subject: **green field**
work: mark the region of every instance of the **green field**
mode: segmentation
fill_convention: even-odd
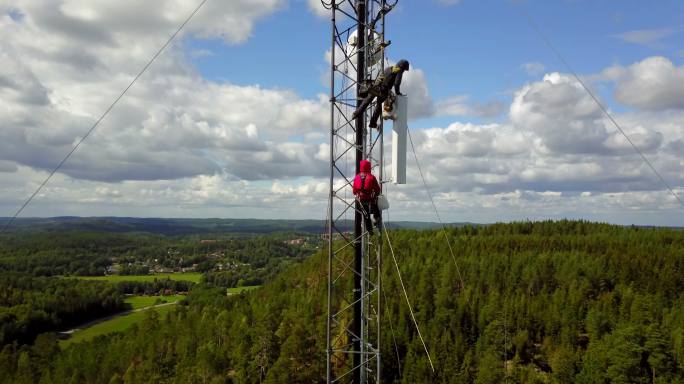
[[[170,279],[177,281],[187,281],[195,283],[199,283],[202,276],[202,273],[170,273],[168,274],[142,275],[120,275],[98,276],[71,276],[68,278],[74,278],[86,280],[91,280],[115,282],[133,281],[138,282],[152,282],[156,280]]]
[[[238,294],[244,291],[250,291],[262,287],[260,286],[242,286],[244,287],[227,288],[227,294]]]
[[[149,311],[156,311],[162,319],[166,314],[174,309],[176,305],[169,305],[131,313],[123,316],[119,316],[103,322],[94,325],[90,327],[76,332],[68,339],[59,341],[60,347],[65,348],[72,344],[90,340],[98,336],[115,332],[119,332],[124,330],[139,322],[143,321]]]
[[[125,303],[130,304],[132,309],[138,309],[148,307],[156,304],[158,299],[159,301],[168,303],[180,301],[186,297],[183,295],[171,295],[169,296],[131,296],[124,299]]]

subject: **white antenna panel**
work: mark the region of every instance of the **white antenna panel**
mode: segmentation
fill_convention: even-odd
[[[394,107],[396,116],[393,122],[392,137],[392,177],[394,184],[406,184],[406,167],[407,145],[407,96],[397,95]]]

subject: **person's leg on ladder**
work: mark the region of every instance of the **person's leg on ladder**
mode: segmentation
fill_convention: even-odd
[[[373,235],[373,224],[371,220],[371,209],[372,209],[371,205],[372,205],[370,201],[362,201],[362,207],[363,211],[362,213],[366,231],[371,235]]]
[[[381,226],[381,221],[382,219],[381,212],[378,207],[377,203],[377,199],[376,199],[371,202],[370,207],[370,212],[373,216],[375,222],[375,226],[380,230]]]
[[[353,114],[351,118],[351,120],[352,120],[356,119],[359,115],[363,113],[371,103],[375,97],[375,96],[369,93],[364,99],[361,104],[357,108]]]
[[[383,106],[382,107],[383,102],[387,99],[388,95],[386,93],[382,93],[381,95],[377,97],[377,99],[374,111],[371,117],[369,127],[372,128],[377,128],[377,123],[380,116],[381,115]]]

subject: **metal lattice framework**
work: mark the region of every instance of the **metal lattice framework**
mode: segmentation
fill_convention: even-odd
[[[375,106],[368,107],[367,112],[352,120],[352,114],[361,100],[358,94],[360,86],[369,84],[383,69],[385,58],[385,15],[394,7],[383,0],[332,0],[332,4],[323,2],[332,12],[331,86],[330,169],[330,188],[328,214],[328,309],[327,332],[327,383],[379,383],[381,374],[380,345],[381,323],[380,298],[382,250],[380,233],[374,237],[369,235],[363,222],[362,207],[350,191],[361,159],[369,159],[374,167],[374,172],[382,182],[384,176],[383,129],[381,120],[377,130],[366,128],[366,117]],[[353,232],[349,231],[350,215],[354,216]]]

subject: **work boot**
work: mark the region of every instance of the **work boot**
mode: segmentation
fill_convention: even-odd
[[[369,128],[376,128],[377,130],[378,126],[377,122],[375,122],[371,121],[369,124]]]

